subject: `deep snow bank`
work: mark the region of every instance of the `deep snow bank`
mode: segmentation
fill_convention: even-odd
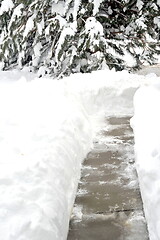
[[[102,71],[89,74],[77,74],[63,80],[59,81],[48,79],[36,79],[29,81],[34,77],[33,74],[26,76],[25,72],[12,71],[14,72],[0,72],[0,197],[0,236],[1,240],[26,240],[30,239],[35,240],[62,240],[66,239],[68,229],[68,225],[80,173],[81,163],[92,146],[92,142],[95,131],[98,129],[100,116],[118,114],[123,114],[127,115],[133,113],[132,99],[136,89],[145,81],[145,78],[134,75],[130,75],[126,72],[116,73],[113,71]]]
[[[144,204],[144,208],[149,230],[150,240],[160,240],[160,78],[156,78],[153,74],[149,76],[152,77],[153,82],[158,82],[151,85],[145,86],[140,88],[136,93],[134,99],[135,112],[134,117],[132,120],[132,125],[134,129],[135,139],[135,146],[137,169],[139,178],[142,197]]]
[[[80,164],[91,147],[92,137],[92,132],[88,117],[83,108],[76,99],[72,99],[66,96],[67,94],[63,84],[46,79],[44,80],[36,80],[27,84],[22,80],[14,84],[1,87],[0,92],[0,160],[0,197],[0,235],[1,240],[18,240],[22,239],[49,240],[54,239],[60,240],[66,238],[68,227],[68,220],[70,215],[79,176],[80,172]]]

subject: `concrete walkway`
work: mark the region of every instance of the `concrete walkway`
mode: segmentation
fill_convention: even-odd
[[[148,240],[148,235],[142,204],[134,163],[133,142],[133,134],[129,124],[129,117],[110,117],[106,119],[106,126],[95,140],[94,149],[90,152],[83,165],[81,181],[80,181],[77,195],[70,224],[70,228],[68,236],[68,240]]]

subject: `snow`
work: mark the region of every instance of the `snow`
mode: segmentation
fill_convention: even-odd
[[[44,28],[45,24],[44,23],[44,19],[42,19],[40,23],[36,22],[37,28],[39,35],[42,35]]]
[[[60,2],[56,1],[53,1],[52,6],[52,12],[53,14],[56,13],[62,16],[64,15],[65,11],[64,12],[65,7],[65,3],[62,1],[63,2],[58,1]]]
[[[160,0],[157,0],[157,5],[160,6]]]
[[[75,0],[74,3],[74,8],[73,15],[73,19],[75,22],[77,18],[77,14],[81,3],[81,0]]]
[[[139,11],[142,9],[144,4],[143,1],[139,0],[137,0],[136,6],[137,6]]]
[[[71,23],[69,26],[64,26],[64,27],[61,33],[57,47],[57,48],[55,52],[55,58],[58,63],[58,60],[62,60],[62,54],[60,54],[61,48],[64,43],[65,45],[65,39],[66,41],[67,37],[74,36],[76,29],[77,25],[76,27],[76,22]]]
[[[93,12],[93,16],[94,16],[98,13],[100,5],[103,1],[104,0],[93,0],[94,7]]]
[[[39,60],[40,59],[42,46],[41,42],[37,42],[39,43],[36,43],[33,50],[34,50],[34,57],[33,62],[33,66],[38,66]]]
[[[154,17],[154,25],[155,23],[158,27],[159,29],[160,27],[160,17]]]
[[[3,0],[1,3],[0,11],[0,15],[1,15],[5,12],[9,11],[10,10],[14,7],[14,5],[12,1],[13,0]]]
[[[102,26],[94,17],[91,17],[87,19],[85,26],[86,33],[89,33],[91,40],[93,41],[95,35],[99,35],[102,36],[104,35],[103,31],[103,27]]]
[[[8,26],[8,29],[10,29],[16,18],[16,17],[20,17],[22,13],[21,9],[24,7],[23,4],[19,4],[14,10],[11,18]]]
[[[80,172],[80,165],[91,146],[91,131],[88,119],[83,110],[75,98],[66,97],[65,86],[49,79],[37,80],[28,83],[24,77],[14,83],[10,84],[2,84],[0,91],[0,107],[1,111],[0,122],[1,127],[0,134],[1,149],[0,154],[1,163],[0,172],[0,182],[1,186],[0,191],[1,196],[0,205],[0,235],[2,240],[34,239],[39,240],[44,239],[48,240],[53,239],[65,239],[68,228],[68,220],[70,216],[75,193]]]
[[[141,91],[145,92],[147,87],[148,91],[144,96],[144,100],[138,107],[139,110],[150,98],[147,99],[147,93],[153,94],[153,100],[149,103],[159,102],[159,90],[155,89],[160,86],[155,84],[151,91],[148,86],[157,81],[157,77],[154,75],[147,77],[139,75],[130,74],[126,71],[118,72],[106,70],[94,72],[90,74],[76,74],[62,80],[53,80],[49,78],[37,78],[33,73],[29,73],[27,68],[22,71],[14,70],[15,71],[0,72],[0,186],[0,232],[1,240],[26,240],[30,239],[35,240],[65,240],[67,235],[69,220],[71,215],[78,182],[80,175],[81,164],[86,155],[91,149],[94,136],[103,123],[104,115],[133,115],[133,97],[137,89],[141,86],[143,86],[142,90],[138,90],[135,96],[141,96]],[[142,184],[142,191],[144,181],[147,195],[144,195],[144,203],[151,200],[146,197],[154,196],[157,203],[154,213],[158,217],[158,202],[155,197],[158,192],[159,181],[156,181],[156,189],[152,188],[148,181],[148,178],[151,183],[157,179],[158,173],[153,165],[152,172],[144,180],[140,177]],[[158,164],[158,144],[153,151],[147,146],[148,151],[146,155],[152,153],[155,164]],[[139,124],[142,125],[142,121],[137,124],[138,114],[136,109],[133,125]],[[152,115],[156,115],[157,109],[152,109],[151,103],[148,108],[152,110]],[[145,166],[145,171],[149,171],[150,161]],[[143,127],[149,126],[150,121],[146,117],[146,123]],[[154,123],[158,126],[159,117]],[[145,110],[145,116],[149,117],[147,110]],[[149,140],[152,145],[157,141]],[[148,140],[146,133],[145,138],[146,145]],[[148,214],[150,214],[150,210],[145,209]],[[140,131],[140,144],[142,138],[141,133]],[[153,132],[157,134],[156,127]],[[153,191],[148,192],[148,189]],[[154,136],[152,133],[152,140]],[[157,174],[152,175],[153,172]]]
[[[153,76],[154,74],[157,76],[160,76],[160,64],[155,64],[157,65],[148,65],[144,66],[141,70],[138,71],[138,74],[143,75],[148,75],[148,77],[151,73],[152,75],[154,78],[155,76]],[[160,56],[156,56],[158,57],[158,62],[160,62]]]
[[[139,18],[135,21],[137,25],[137,26],[141,27],[143,29],[147,29],[147,25],[143,22],[145,22],[145,18],[143,16]]]
[[[131,121],[134,129],[135,141],[135,149],[137,165],[137,169],[140,182],[141,191],[143,200],[145,213],[148,225],[150,240],[160,240],[160,209],[159,205],[160,199],[160,124],[160,113],[159,109],[160,101],[160,78],[157,78],[155,75],[151,74],[147,76],[153,79],[153,84],[147,85],[140,88],[136,93],[134,99],[134,103],[135,111],[133,119]]]
[[[28,18],[24,32],[23,37],[25,38],[28,34],[34,27],[34,16],[32,16]]]

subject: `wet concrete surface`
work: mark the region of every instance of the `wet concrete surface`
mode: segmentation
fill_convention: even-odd
[[[69,229],[68,240],[148,240],[148,235],[147,228],[144,216],[142,203],[134,161],[133,138],[133,133],[129,124],[130,117],[108,117],[106,120],[106,125],[95,139],[93,150],[88,155],[83,164],[82,172],[74,207]]]

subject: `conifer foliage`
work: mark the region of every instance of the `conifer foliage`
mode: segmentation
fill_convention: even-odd
[[[159,15],[160,7],[160,0],[153,0],[149,1],[141,0],[3,0],[0,4],[0,65],[3,70],[7,69],[17,64],[21,68],[26,65],[32,66],[34,70],[42,69],[46,72],[52,73],[55,77],[59,76],[68,75],[75,72],[88,72],[102,68],[107,65],[110,68],[114,67],[118,70],[133,67],[138,67],[146,61],[150,63],[154,62],[154,53],[158,51],[158,42],[160,27],[160,19]],[[126,55],[132,58],[132,66],[125,59]]]

